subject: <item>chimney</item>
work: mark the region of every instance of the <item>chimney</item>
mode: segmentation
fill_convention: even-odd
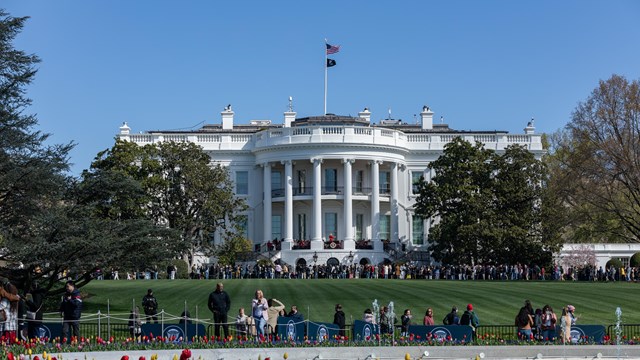
[[[232,110],[231,104],[227,105],[229,106],[226,106],[223,112],[221,112],[222,118],[222,129],[225,130],[229,130],[233,129],[233,121],[234,113]]]
[[[283,127],[287,128],[291,127],[291,123],[295,120],[296,112],[293,111],[293,100],[292,96],[289,96],[289,102],[288,109],[289,110],[284,113],[284,123]]]
[[[371,114],[368,108],[365,107],[363,111],[359,112],[358,115],[359,117],[364,119],[368,122],[370,122]]]
[[[287,128],[291,127],[291,123],[296,120],[295,119],[297,113],[292,111],[286,111],[288,112],[284,112],[284,123],[283,127]]]
[[[126,122],[123,122],[123,125],[119,128],[120,130],[120,135],[129,135],[131,130],[128,126]]]
[[[529,135],[535,133],[534,118],[532,118],[530,122],[529,121],[527,125],[524,129],[525,134]]]
[[[421,118],[422,128],[424,130],[429,129],[433,129],[433,113],[428,106],[424,105],[422,111],[420,114]]]

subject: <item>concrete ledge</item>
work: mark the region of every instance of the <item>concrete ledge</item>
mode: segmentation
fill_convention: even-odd
[[[305,359],[345,360],[366,359],[404,359],[407,353],[411,359],[459,359],[474,360],[484,354],[484,359],[557,359],[578,360],[606,358],[613,359],[640,359],[640,345],[611,346],[593,345],[573,345],[567,346],[545,345],[523,345],[519,346],[434,346],[380,347],[329,347],[307,348],[260,348],[238,349],[192,349],[192,359],[215,360],[221,359],[232,360],[253,360],[270,358],[272,360],[284,359],[285,352],[290,360]],[[141,355],[149,360],[153,354],[158,354],[158,360],[172,360],[175,355],[180,356],[181,350],[170,350],[150,351],[67,353],[63,353],[58,356],[58,360],[118,360],[124,355],[128,355],[130,360],[138,360]],[[429,352],[427,357],[424,352]]]

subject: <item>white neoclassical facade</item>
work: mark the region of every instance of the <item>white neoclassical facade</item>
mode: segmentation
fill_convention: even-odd
[[[211,156],[212,162],[226,166],[235,185],[236,195],[245,199],[248,208],[243,226],[246,235],[260,251],[272,249],[273,258],[294,265],[318,263],[377,263],[411,252],[415,254],[425,247],[430,223],[414,215],[417,182],[423,175],[428,181],[431,175],[427,165],[442,154],[445,145],[458,136],[472,142],[480,141],[486,147],[499,152],[514,144],[524,145],[540,159],[543,153],[541,135],[536,134],[532,123],[527,124],[523,134],[509,134],[505,131],[455,131],[445,124],[433,124],[433,111],[424,106],[418,121],[410,124],[400,120],[387,119],[376,122],[371,121],[371,113],[365,108],[357,117],[329,115],[297,118],[294,111],[285,112],[283,121],[277,124],[269,120],[252,120],[237,124],[230,104],[221,114],[221,124],[206,125],[195,131],[150,131],[134,135],[125,123],[120,129],[119,138],[143,145],[162,141],[193,142],[199,145]]]

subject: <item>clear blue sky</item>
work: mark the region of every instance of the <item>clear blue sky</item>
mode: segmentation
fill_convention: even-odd
[[[36,81],[27,91],[34,102],[30,112],[37,113],[42,131],[51,133],[53,143],[77,142],[71,158],[73,174],[80,174],[99,151],[110,147],[121,123],[126,120],[134,132],[186,128],[203,123],[220,123],[220,113],[229,102],[234,107],[236,123],[245,123],[253,119],[269,119],[280,124],[290,95],[299,116],[321,115],[323,111],[324,39],[342,48],[334,57],[338,65],[329,69],[328,112],[351,116],[368,106],[374,121],[385,118],[390,108],[394,117],[410,123],[425,103],[454,130],[504,130],[519,134],[532,116],[538,132],[553,132],[567,123],[577,103],[585,99],[601,80],[617,73],[631,79],[640,79],[640,1],[281,1],[50,1],[4,0],[0,5],[14,16],[31,16],[15,46],[42,58]]]

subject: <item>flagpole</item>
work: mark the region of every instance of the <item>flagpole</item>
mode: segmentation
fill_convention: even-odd
[[[324,113],[322,114],[326,115],[327,113],[327,94],[328,74],[328,63],[327,65],[328,60],[328,56],[326,48],[327,43],[327,39],[325,39],[325,48],[324,46],[325,57],[324,66],[325,64],[324,84]]]

